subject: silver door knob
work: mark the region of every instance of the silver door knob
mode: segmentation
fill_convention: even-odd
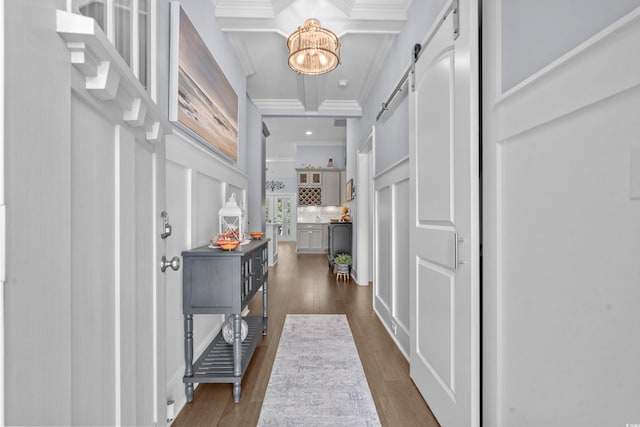
[[[166,256],[163,255],[161,259],[161,272],[165,272],[168,267],[171,267],[172,270],[177,271],[180,267],[180,259],[178,256],[174,256],[171,260],[167,260]]]

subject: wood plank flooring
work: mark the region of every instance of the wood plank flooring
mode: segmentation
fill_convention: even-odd
[[[388,334],[372,309],[372,286],[359,286],[353,282],[336,281],[335,275],[329,274],[326,255],[296,255],[294,243],[279,243],[279,263],[269,270],[268,289],[269,304],[268,311],[268,333],[259,344],[243,380],[241,401],[236,405],[232,400],[232,384],[200,384],[195,390],[193,402],[187,403],[173,423],[174,427],[191,426],[255,426],[258,420],[286,314],[330,314],[343,313],[347,316],[380,419],[383,426],[415,426],[434,427],[439,425],[410,378],[408,363]],[[261,292],[249,305],[252,316],[261,313]]]

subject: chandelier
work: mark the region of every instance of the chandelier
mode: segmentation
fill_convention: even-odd
[[[315,19],[309,19],[304,22],[304,27],[300,27],[288,37],[287,43],[290,53],[288,60],[289,67],[300,74],[313,75],[323,74],[333,70],[339,65],[340,59],[340,49],[338,37],[332,32],[326,29],[320,27],[320,22]]]

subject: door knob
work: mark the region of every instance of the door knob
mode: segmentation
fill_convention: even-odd
[[[171,267],[172,270],[177,271],[180,267],[180,259],[178,256],[174,256],[171,260],[167,260],[166,256],[163,255],[161,259],[161,272],[165,272],[168,267]]]

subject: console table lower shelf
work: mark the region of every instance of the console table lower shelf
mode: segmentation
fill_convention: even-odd
[[[235,362],[234,355],[234,345],[226,343],[222,336],[222,331],[217,335],[193,365],[192,375],[185,375],[183,379],[186,391],[187,402],[191,402],[193,398],[194,383],[233,383],[233,396],[235,404],[240,401],[242,378],[252,357],[261,336],[266,333],[266,326],[267,318],[259,316],[249,316],[244,318],[248,325],[248,334],[245,340],[241,344],[241,357],[239,363],[240,371],[239,375],[234,375]],[[193,361],[187,360],[187,367]]]

